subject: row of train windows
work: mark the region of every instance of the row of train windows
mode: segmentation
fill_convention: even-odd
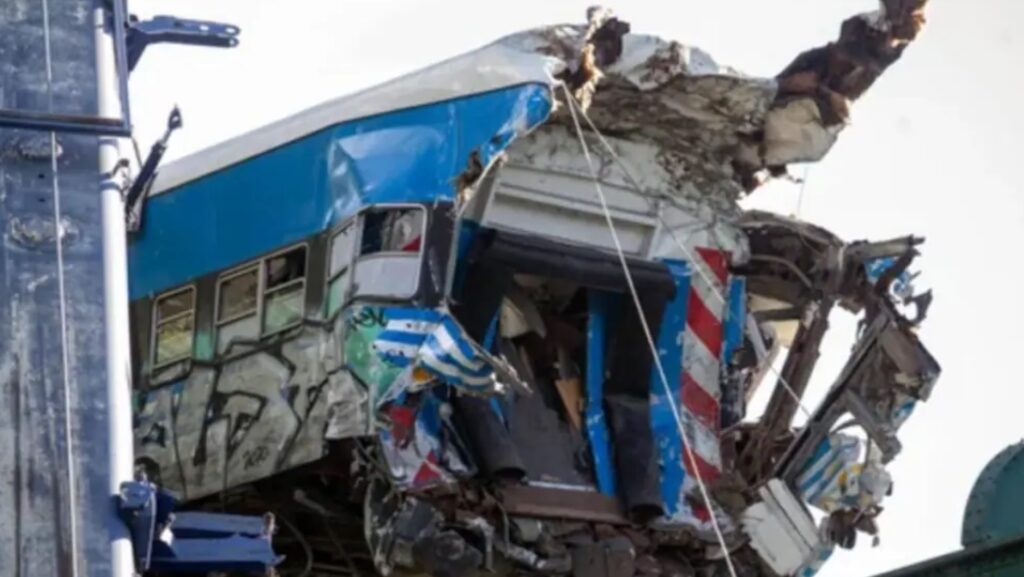
[[[301,322],[305,309],[307,246],[300,245],[230,271],[218,278],[215,311],[217,354],[223,354],[233,341],[254,340],[280,332]],[[350,272],[357,259],[378,254],[413,258],[405,278],[418,268],[418,257],[425,224],[425,210],[418,208],[372,210],[341,228],[331,239],[327,277],[327,315],[333,315],[344,303],[350,283]],[[195,327],[196,289],[190,286],[159,296],[154,302],[152,353],[154,367],[161,367],[189,359],[193,353]],[[388,292],[403,283],[394,283],[393,268],[377,271],[368,278],[366,294],[393,297],[414,296],[402,292]],[[417,279],[411,278],[413,294]],[[384,285],[375,290],[374,281]]]

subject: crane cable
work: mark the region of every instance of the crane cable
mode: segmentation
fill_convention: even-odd
[[[665,221],[659,212],[657,217],[676,245],[685,255],[720,304],[726,304],[726,300],[715,284],[697,256],[678,238],[674,230]],[[614,149],[584,110],[577,108],[579,113],[622,171],[638,194],[648,196],[623,160]],[[772,364],[768,364],[767,368],[783,387],[790,397],[796,402],[797,406],[807,419],[811,418],[811,412],[804,404],[801,397],[781,374]],[[747,320],[754,320],[753,314],[748,313]],[[583,139],[582,132],[578,136]]]
[[[76,511],[74,504],[77,493],[73,441],[73,427],[71,389],[69,367],[66,289],[64,274],[63,233],[60,197],[58,156],[59,148],[55,131],[50,131],[49,138],[54,216],[54,237],[56,250],[61,346],[62,377],[64,404],[64,438],[68,475],[68,521],[71,556],[71,576],[78,576],[78,533]],[[49,112],[53,114],[53,70],[51,44],[49,0],[43,0],[42,4],[46,75],[46,82]]]
[[[722,551],[725,562],[731,577],[737,577],[737,573],[717,517],[715,508],[698,466],[675,399],[671,389],[648,323],[627,261],[604,194],[577,116],[578,104],[565,83],[561,84],[569,104],[569,108],[585,159],[588,165],[599,200],[634,304],[637,310],[641,325],[679,432],[682,439],[685,453],[692,468],[702,498],[709,511],[710,522]]]

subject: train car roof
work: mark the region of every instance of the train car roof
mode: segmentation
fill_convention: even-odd
[[[160,194],[323,129],[350,121],[525,84],[552,84],[552,73],[560,64],[556,58],[528,52],[497,42],[370,88],[334,99],[204,149],[161,167],[149,195]]]

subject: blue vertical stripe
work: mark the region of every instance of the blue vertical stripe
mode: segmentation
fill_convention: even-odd
[[[675,514],[679,508],[685,474],[682,456],[682,440],[670,402],[679,403],[681,398],[682,361],[688,297],[690,289],[690,268],[686,262],[666,260],[666,264],[675,284],[675,295],[666,308],[661,323],[657,343],[659,358],[667,380],[668,390],[667,394],[656,365],[652,370],[651,381],[651,414],[652,428],[661,466],[661,493],[664,506],[669,515]]]
[[[605,354],[609,313],[614,296],[606,292],[595,290],[588,290],[588,325],[587,348],[586,385],[587,396],[586,407],[586,429],[592,452],[599,490],[605,494],[615,496],[615,481],[611,459],[610,439],[603,407],[603,391],[605,368]]]
[[[500,305],[489,325],[484,339],[483,346],[484,350],[490,353],[494,353],[500,325],[501,310]],[[492,411],[503,424],[508,428],[508,423],[497,396],[492,396],[489,400],[489,404]]]
[[[746,323],[747,312],[746,307],[746,278],[739,276],[732,276],[729,281],[726,312],[723,327],[723,344],[721,354],[721,366],[727,371],[732,357],[742,345]],[[743,419],[743,392],[738,389],[739,384],[727,379],[722,379],[721,418],[721,424],[723,428],[731,426]]]

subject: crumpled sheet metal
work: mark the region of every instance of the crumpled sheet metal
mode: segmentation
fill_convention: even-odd
[[[812,518],[804,512],[803,507],[784,482],[778,479],[771,479],[758,490],[759,500],[744,511],[742,521],[743,532],[750,538],[750,545],[776,575],[792,575],[816,556],[822,545],[821,533],[815,526]]]
[[[739,226],[745,213],[729,198],[704,193],[693,184],[666,170],[659,149],[652,143],[608,136],[607,141],[621,163],[604,147],[593,145],[589,151],[625,252],[646,258],[688,260],[701,247],[716,247],[729,253],[733,264],[744,263],[749,253],[746,238]],[[577,136],[571,127],[548,123],[513,143],[506,152],[506,159],[496,172],[496,201],[488,206],[489,219],[497,218],[498,224],[570,242],[580,242],[614,250],[593,185],[591,169],[586,162]],[[562,227],[551,227],[531,214],[531,218],[508,223],[501,221],[502,197],[525,193],[559,206],[574,206],[575,216],[571,221],[564,218]],[[585,225],[594,232],[581,238],[573,232]],[[640,232],[637,223],[646,220],[652,223],[648,232]],[[466,212],[473,214],[473,205]]]
[[[388,362],[399,367],[416,367],[449,385],[466,392],[480,394],[492,394],[501,392],[501,385],[494,379],[494,371],[481,348],[473,342],[454,318],[439,310],[391,307],[382,310],[387,323],[372,344],[373,349]]]
[[[750,79],[717,64],[710,55],[698,49],[648,35],[628,34],[621,38],[622,48],[621,56],[602,70],[603,74],[593,94],[588,113],[602,132],[627,140],[650,144],[659,148],[659,165],[673,176],[674,190],[679,194],[719,195],[735,199],[742,191],[733,178],[729,151],[739,145],[737,134],[753,133],[759,128],[756,119],[763,118],[775,94],[775,83],[770,79]],[[524,32],[501,40],[506,44],[562,59],[565,71],[575,69],[584,45],[585,26],[563,25]],[[572,127],[571,117],[563,110],[555,116],[556,120]],[[555,97],[565,98],[559,91]]]
[[[688,184],[707,195],[721,195],[733,199],[757,187],[765,177],[764,171],[779,175],[788,163],[818,161],[828,152],[849,117],[849,103],[865,92],[888,66],[895,62],[922,27],[925,0],[883,0],[879,9],[844,21],[838,41],[803,53],[776,78],[753,78],[720,64],[700,49],[652,36],[629,33],[629,25],[611,16],[609,11],[592,10],[590,25],[559,25],[518,33],[500,41],[503,45],[561,60],[563,68],[555,75],[570,84],[600,130],[625,139],[656,144],[661,150],[659,159],[665,170],[676,176],[678,191],[686,191]],[[564,111],[555,115],[555,121],[571,124],[571,117]]]
[[[442,399],[451,392],[483,396],[499,395],[506,391],[504,384],[517,382],[518,377],[503,361],[491,355],[469,337],[459,323],[446,311],[425,308],[368,306],[349,309],[349,318],[368,320],[352,331],[353,346],[346,349],[355,352],[359,346],[361,353],[349,356],[350,368],[364,379],[373,396],[372,407],[381,423],[378,434],[393,483],[409,490],[421,490],[438,486],[450,486],[470,473],[470,468],[461,457],[453,426],[449,419],[454,408]]]
[[[468,475],[471,469],[463,460],[456,448],[444,440],[452,437],[451,432],[444,432],[453,426],[447,421],[452,408],[430,393],[425,393],[414,403],[404,399],[388,406],[384,411],[389,424],[379,432],[383,455],[394,483],[409,490],[421,490],[432,487],[453,485],[458,477]]]
[[[813,506],[828,513],[843,509],[865,511],[880,504],[892,486],[892,478],[882,465],[880,452],[869,447],[866,459],[862,458],[863,449],[861,441],[856,437],[840,433],[834,433],[821,442],[815,454],[806,464],[796,480],[801,499]]]

